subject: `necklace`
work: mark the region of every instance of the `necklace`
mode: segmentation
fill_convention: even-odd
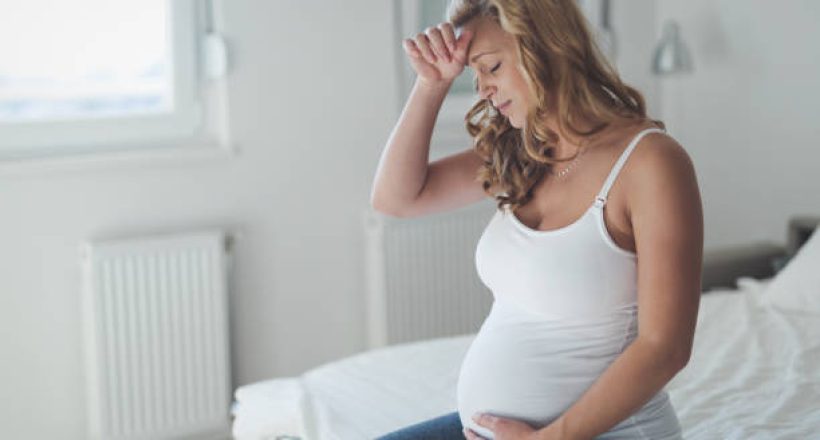
[[[582,147],[576,156],[569,164],[567,167],[556,173],[551,166],[547,173],[554,175],[556,178],[560,179],[567,175],[579,162],[584,153],[587,149],[586,147]]]

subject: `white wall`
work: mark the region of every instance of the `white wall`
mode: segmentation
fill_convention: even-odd
[[[706,248],[759,240],[784,241],[788,217],[801,213],[820,215],[820,126],[817,109],[820,104],[820,27],[820,3],[810,0],[769,1],[765,0],[690,0],[686,1],[662,0],[657,3],[657,30],[666,19],[677,19],[694,58],[694,74],[661,80],[662,116],[671,132],[687,149],[695,162],[704,204]]]
[[[658,78],[651,71],[651,55],[656,42],[654,25],[656,14],[656,0],[621,0],[612,2],[612,26],[615,31],[616,51],[615,64],[621,77],[626,83],[639,90],[645,98],[648,116],[656,119],[660,118],[660,94]]]
[[[132,232],[173,230],[205,225],[224,225],[241,230],[245,237],[238,243],[237,282],[232,296],[233,364],[236,385],[279,375],[296,374],[311,366],[364,348],[363,269],[360,213],[369,203],[370,186],[382,146],[391,128],[396,107],[391,3],[363,0],[343,2],[226,0],[224,31],[233,51],[234,67],[229,83],[230,125],[241,154],[237,157],[141,165],[32,171],[0,175],[0,346],[3,360],[0,364],[0,428],[4,438],[47,439],[86,439],[79,284],[78,246],[86,238]]]

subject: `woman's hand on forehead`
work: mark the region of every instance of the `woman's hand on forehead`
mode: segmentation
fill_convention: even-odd
[[[457,38],[452,23],[445,22],[436,26],[427,28],[424,32],[417,34],[415,38],[408,38],[403,41],[403,46],[413,68],[422,82],[429,83],[448,83],[455,79],[463,70],[467,62],[467,53],[473,34],[472,30],[463,30]]]

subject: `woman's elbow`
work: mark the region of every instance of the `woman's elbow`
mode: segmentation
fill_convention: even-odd
[[[679,371],[686,367],[691,359],[692,349],[690,344],[684,344],[678,341],[659,338],[645,338],[645,343],[657,361],[657,364],[675,372]]]
[[[385,203],[376,198],[371,197],[370,204],[372,210],[384,215],[391,217],[398,218],[403,218],[407,215],[395,205],[392,205],[388,203]]]
[[[681,370],[685,368],[688,364],[691,357],[691,350],[678,349],[674,349],[666,356],[668,360],[667,363],[672,370],[676,372]]]

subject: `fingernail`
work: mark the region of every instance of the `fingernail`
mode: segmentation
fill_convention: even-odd
[[[473,420],[475,421],[479,421],[482,415],[482,413],[475,413],[472,417]]]

